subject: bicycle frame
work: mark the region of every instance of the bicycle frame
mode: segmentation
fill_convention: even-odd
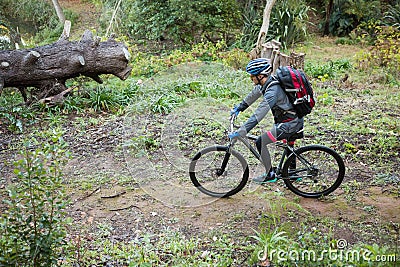
[[[343,180],[345,173],[345,167],[344,162],[340,155],[332,149],[322,145],[307,145],[294,148],[294,141],[303,137],[302,130],[288,136],[288,140],[283,140],[273,143],[280,149],[284,149],[278,166],[275,170],[275,178],[282,179],[289,190],[302,197],[316,198],[327,195],[336,190]],[[241,151],[248,149],[259,161],[263,162],[258,151],[258,136],[250,135],[234,137],[227,145],[215,145],[209,146],[197,152],[190,163],[189,170],[190,179],[197,189],[210,196],[223,198],[232,196],[244,188],[249,178],[249,166]],[[239,151],[234,148],[236,142],[240,142],[246,147]],[[231,133],[238,127],[233,124],[235,117],[231,117]],[[233,158],[232,164],[227,163]]]
[[[276,141],[275,146],[282,148],[283,150],[278,166],[276,168],[276,174],[279,175],[286,158],[292,153],[295,153],[293,147],[288,145],[287,143],[281,142],[277,142]],[[253,141],[257,140],[258,137],[253,135],[248,135],[245,137],[238,137],[237,140],[243,143],[256,158],[261,162],[261,156],[257,149],[253,147],[249,141],[249,140],[253,140]],[[233,148],[235,142],[231,142],[228,146],[229,148]],[[226,157],[224,160],[224,163],[226,159],[226,163],[230,157]],[[226,166],[225,164],[222,166]]]
[[[288,158],[291,153],[295,153],[294,150],[295,150],[293,146],[291,146],[284,142],[274,142],[275,146],[282,148],[283,150],[279,163],[276,169],[276,174],[279,175],[280,173],[281,168],[282,168],[286,158]],[[249,140],[256,141],[258,138],[258,136],[248,134],[246,137],[244,137],[238,136],[237,140],[241,141],[251,152],[261,163],[262,161],[261,156],[257,149],[252,146]],[[230,122],[230,126],[231,132],[233,132],[235,127],[234,122],[236,118],[236,116],[231,116]],[[229,159],[229,155],[226,155],[223,162],[222,167],[224,170]],[[228,151],[229,153],[230,149],[234,146],[236,140],[230,142],[228,146]],[[303,160],[305,159],[300,159]]]

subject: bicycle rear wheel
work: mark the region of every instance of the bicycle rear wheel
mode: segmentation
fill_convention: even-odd
[[[309,145],[298,149],[287,158],[282,170],[282,176],[287,187],[294,193],[303,197],[316,198],[328,195],[338,188],[344,179],[345,171],[345,166],[343,160],[339,154],[333,150],[327,147],[319,145]]]
[[[195,187],[202,192],[210,196],[222,198],[231,196],[239,192],[247,183],[249,175],[249,170],[247,162],[240,153],[225,146],[212,146],[204,149],[197,153],[193,158],[190,164],[189,169],[190,178]]]

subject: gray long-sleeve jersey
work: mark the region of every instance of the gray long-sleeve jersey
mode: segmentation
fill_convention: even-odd
[[[297,116],[295,111],[286,94],[273,76],[272,75],[263,86],[257,85],[254,88],[244,99],[239,106],[239,111],[244,111],[260,97],[264,97],[252,116],[248,119],[246,123],[241,126],[238,132],[241,136],[245,136],[249,132],[265,117],[267,113],[271,110],[274,117],[275,123],[274,127],[279,128],[280,132],[288,134],[293,133],[299,130],[303,127],[303,118],[299,119]]]

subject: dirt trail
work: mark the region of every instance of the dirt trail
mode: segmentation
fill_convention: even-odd
[[[86,151],[86,155],[80,156],[68,164],[66,173],[72,189],[70,197],[74,201],[70,208],[70,214],[78,220],[89,220],[93,222],[111,224],[115,229],[119,229],[121,235],[134,236],[138,233],[157,231],[166,227],[172,228],[198,235],[217,229],[224,231],[234,231],[241,235],[253,235],[253,230],[258,228],[261,216],[281,216],[284,222],[291,212],[297,214],[299,221],[308,216],[319,218],[329,218],[349,225],[359,220],[361,224],[385,224],[391,222],[400,222],[400,198],[396,197],[385,187],[368,187],[360,190],[350,199],[343,186],[326,199],[307,199],[298,197],[286,189],[282,182],[269,187],[248,188],[228,199],[214,199],[201,194],[190,194],[191,202],[173,202],[183,194],[182,188],[186,190],[186,187],[169,188],[164,185],[164,180],[155,177],[153,187],[143,187],[134,179],[140,179],[139,173],[131,173],[122,154],[118,154],[105,146],[106,151],[93,151],[89,145]],[[359,240],[359,235],[354,233],[354,229],[337,228],[339,237],[346,237],[350,243]],[[202,204],[184,208],[181,203]],[[144,166],[150,168],[150,162],[140,162]],[[86,137],[95,141],[96,136]],[[191,186],[187,175],[187,186]],[[103,126],[103,130],[108,128]]]

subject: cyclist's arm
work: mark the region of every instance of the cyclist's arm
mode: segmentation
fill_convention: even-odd
[[[245,97],[243,101],[239,104],[238,109],[241,112],[245,110],[251,105],[261,96],[262,96],[262,88],[260,85],[256,85],[250,93]]]
[[[263,101],[259,104],[259,105],[252,116],[248,119],[246,123],[242,125],[238,131],[238,132],[241,136],[245,136],[249,132],[264,118],[271,108],[275,105],[277,100],[275,90],[269,90],[265,93]]]

